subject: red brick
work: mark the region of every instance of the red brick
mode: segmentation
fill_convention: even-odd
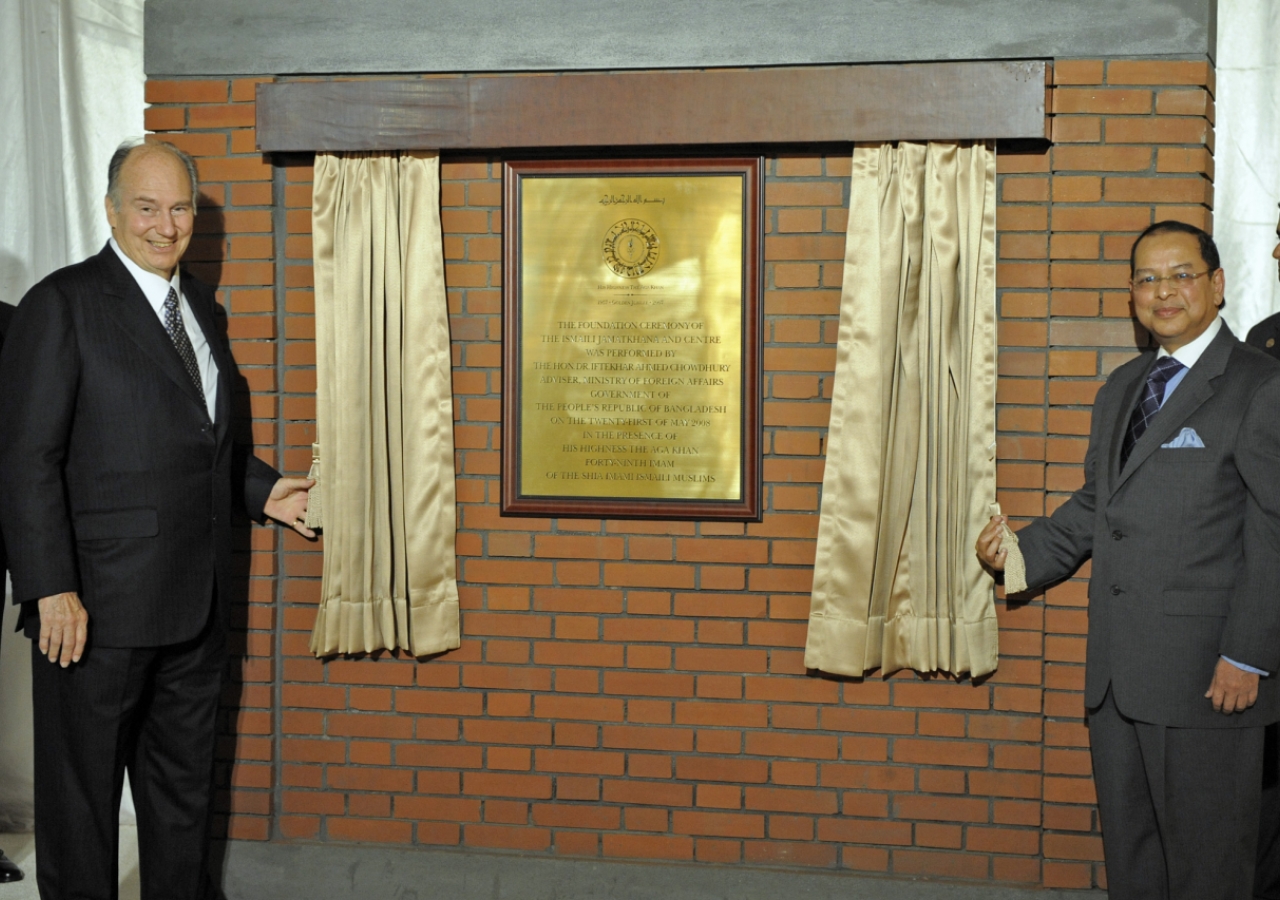
[[[1053,161],[1054,171],[1146,171],[1150,166],[1152,157],[1151,148],[1138,146],[1061,145],[1053,149]]]
[[[775,788],[747,788],[744,797],[745,808],[775,812],[789,812],[819,815],[829,815],[837,812],[837,795],[835,791],[816,791],[790,790]]]
[[[1111,144],[1202,144],[1210,139],[1212,128],[1205,119],[1193,117],[1170,117],[1166,118],[1109,118],[1106,123],[1106,143]]]
[[[921,794],[914,795],[897,795],[894,800],[894,815],[899,818],[915,820],[951,821],[982,823],[989,822],[989,803],[985,800],[956,797],[933,796]]]
[[[817,735],[798,735],[776,732],[748,732],[746,736],[746,752],[751,755],[779,757],[835,760],[837,757],[837,742],[835,738]]]
[[[764,816],[759,815],[724,813],[698,812],[677,810],[672,813],[672,831],[677,834],[704,835],[724,837],[751,838],[764,838]]]
[[[1044,835],[1044,856],[1048,858],[1074,860],[1101,861],[1103,857],[1101,837],[1091,836],[1048,833]]]
[[[896,850],[893,855],[893,871],[899,874],[943,876],[952,878],[985,879],[988,875],[988,861],[985,856],[952,852],[904,850]]]
[[[1053,83],[1057,85],[1078,84],[1097,85],[1103,83],[1104,69],[1105,62],[1096,60],[1055,60],[1053,64]]]
[[[839,818],[823,818],[818,820],[818,840],[823,841],[831,841],[843,843],[855,843],[898,845],[910,845],[912,841],[912,828],[909,822],[881,821]]]
[[[657,835],[614,834],[603,834],[601,848],[603,856],[627,858],[688,860],[693,859],[693,839],[688,837],[672,837]]]
[[[1111,60],[1107,67],[1107,83],[1113,85],[1167,85],[1171,84],[1210,85],[1213,74],[1208,62],[1136,60]]]
[[[223,128],[252,127],[256,124],[255,105],[250,103],[244,104],[208,105],[196,105],[189,107],[189,125],[193,128]]]
[[[765,783],[768,779],[768,763],[762,760],[681,756],[676,759],[676,776],[682,780],[695,781],[721,781],[733,783]]]
[[[894,741],[893,756],[895,762],[916,764],[979,767],[987,767],[989,760],[989,751],[987,745],[982,743],[961,741],[933,741],[899,738]]]
[[[1109,115],[1114,114],[1142,114],[1152,112],[1152,93],[1148,90],[1123,90],[1092,88],[1067,88],[1059,87],[1053,91],[1053,111],[1055,115],[1090,113]]]

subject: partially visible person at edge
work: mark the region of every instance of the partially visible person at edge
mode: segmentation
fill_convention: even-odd
[[[1280,694],[1270,673],[1280,672],[1280,464],[1280,363],[1237,340],[1219,316],[1227,282],[1210,235],[1180,222],[1160,222],[1145,230],[1132,247],[1130,288],[1134,312],[1157,346],[1113,372],[1095,399],[1082,486],[1050,517],[1037,519],[1017,533],[1030,588],[1038,589],[1072,575],[1085,560],[1092,558],[1084,696],[1110,899],[1247,900],[1252,896],[1260,805],[1264,727],[1280,719]],[[996,516],[977,539],[977,554],[992,569],[1004,569],[1003,518]]]
[[[21,881],[24,875],[21,869],[0,850],[0,883],[7,883]],[[0,348],[3,347],[4,338],[13,314],[13,307],[0,300]],[[0,587],[4,583],[7,572],[7,558],[2,534],[0,534]],[[0,639],[4,630],[0,629]]]
[[[1266,728],[1264,759],[1263,786],[1257,867],[1254,890],[1256,900],[1280,900],[1280,730],[1275,723]],[[1253,327],[1248,333],[1247,342],[1280,361],[1280,312],[1265,319]],[[1271,256],[1280,263],[1280,221],[1276,228],[1277,242]]]
[[[15,602],[23,603],[24,631],[32,641],[37,881],[42,900],[109,900],[116,896],[118,816],[123,774],[128,770],[137,816],[142,900],[201,900],[214,894],[207,861],[216,710],[228,662],[229,603],[233,594],[232,511],[238,507],[259,521],[269,517],[313,538],[304,523],[310,480],[283,477],[232,439],[232,398],[236,374],[213,291],[180,268],[197,212],[197,171],[190,157],[168,144],[125,142],[110,159],[105,210],[113,237],[95,257],[52,273],[28,292],[15,313],[0,365],[0,516],[8,543]]]

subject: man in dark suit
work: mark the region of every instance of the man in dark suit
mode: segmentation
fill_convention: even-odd
[[[1280,718],[1280,694],[1270,673],[1280,673],[1280,483],[1280,364],[1238,341],[1218,316],[1226,284],[1211,237],[1190,226],[1165,221],[1141,234],[1131,256],[1131,294],[1135,312],[1159,347],[1116,369],[1096,397],[1082,487],[1050,517],[1038,519],[1017,533],[1030,587],[1040,587],[1067,577],[1091,556],[1085,700],[1111,898],[1249,898],[1252,892],[1264,726]],[[1002,520],[996,517],[977,540],[978,556],[995,569],[1003,569],[1007,553],[1001,542]]]
[[[222,335],[213,291],[179,269],[196,214],[196,172],[191,159],[168,145],[127,143],[111,159],[106,210],[113,238],[97,256],[54,273],[27,292],[14,318],[0,365],[0,517],[7,538],[15,601],[24,603],[24,631],[33,641],[37,879],[43,900],[115,897],[118,819],[123,773],[128,769],[137,814],[142,898],[204,898],[210,891],[206,862],[216,708],[228,660],[228,604],[232,588],[232,512],[238,507],[257,519],[271,517],[303,532],[309,480],[285,479],[231,439],[234,362]]]
[[[0,848],[0,883],[8,883],[22,880],[24,876],[20,868],[5,856],[4,852]],[[2,348],[5,336],[13,313],[13,307],[0,300],[0,348]],[[3,585],[7,571],[7,557],[2,534],[0,534],[0,585]],[[4,630],[0,629],[0,639]]]
[[[1263,320],[1250,329],[1247,338],[1247,343],[1263,350],[1275,358],[1280,359],[1280,312]],[[1280,224],[1278,222],[1276,232],[1278,241],[1272,253],[1273,258],[1280,262]]]
[[[1253,895],[1260,900],[1280,900],[1280,730],[1276,724],[1271,724],[1266,731],[1264,758],[1264,771],[1257,868]],[[1280,361],[1280,314],[1275,314],[1260,322],[1249,331],[1247,341]],[[1272,253],[1273,258],[1280,262],[1280,222],[1276,229],[1277,243]]]

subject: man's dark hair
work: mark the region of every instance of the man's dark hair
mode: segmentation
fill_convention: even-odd
[[[1150,236],[1168,233],[1178,233],[1192,235],[1198,240],[1200,253],[1211,273],[1221,268],[1219,251],[1212,237],[1202,229],[1183,222],[1172,220],[1165,220],[1147,227],[1138,237],[1132,247],[1130,257],[1130,273],[1132,278],[1134,273],[1137,247],[1141,241]]]
[[[196,214],[198,195],[198,176],[195,162],[190,155],[173,145],[162,141],[148,142],[143,139],[130,139],[121,143],[114,152],[109,162],[107,195],[111,200],[114,207],[118,212],[121,205],[119,178],[120,172],[126,160],[133,151],[142,148],[165,152],[177,159],[185,168],[189,177],[192,193],[192,215]]]

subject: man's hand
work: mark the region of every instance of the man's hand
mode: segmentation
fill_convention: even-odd
[[[291,528],[308,539],[315,539],[316,533],[305,525],[310,488],[315,484],[313,479],[281,477],[274,485],[264,506],[265,514],[276,521]]]
[[[990,521],[978,537],[975,547],[976,552],[981,561],[995,571],[1000,571],[1004,570],[1007,551],[1002,549],[1003,527],[1007,519],[1002,516],[992,516]]]
[[[87,639],[89,617],[76,592],[68,592],[39,599],[38,606],[40,621],[39,646],[41,653],[46,655],[50,662],[59,662],[63,668],[80,661]]]
[[[1245,711],[1256,702],[1258,694],[1259,675],[1239,668],[1224,659],[1219,658],[1211,685],[1204,696],[1211,699],[1214,710],[1226,714]]]

